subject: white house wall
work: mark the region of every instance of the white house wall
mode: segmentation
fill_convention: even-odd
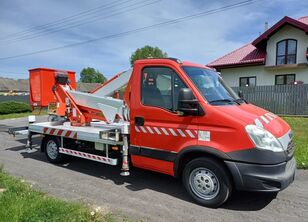
[[[226,81],[228,85],[232,87],[237,86],[239,86],[239,78],[241,77],[245,77],[256,76],[256,84],[259,85],[274,85],[275,83],[275,75],[288,74],[296,74],[295,79],[297,81],[301,80],[302,81],[306,84],[308,84],[308,67],[302,67],[283,69],[268,69],[261,65],[262,66],[253,66],[233,68],[225,69],[221,70],[221,74],[222,78]]]

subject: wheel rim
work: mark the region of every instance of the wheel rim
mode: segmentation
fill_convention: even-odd
[[[213,199],[214,198],[218,195],[219,191],[219,182],[217,176],[210,170],[206,168],[197,168],[192,171],[191,170],[189,181],[190,186],[193,193],[200,198],[207,200]]]
[[[58,153],[58,149],[57,145],[53,140],[49,140],[46,147],[46,150],[49,157],[54,160],[55,159],[57,158]]]

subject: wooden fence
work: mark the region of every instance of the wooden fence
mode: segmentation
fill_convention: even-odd
[[[280,85],[266,86],[244,87],[233,87],[234,92],[238,92],[240,89],[243,93],[244,97],[247,101],[256,105],[264,108],[272,112],[277,114],[290,115],[308,115],[308,84],[301,84],[297,85]]]

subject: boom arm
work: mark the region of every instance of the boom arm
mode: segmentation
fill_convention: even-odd
[[[130,78],[132,74],[132,69],[130,69],[128,70],[118,74],[101,86],[92,92],[92,94],[93,94],[100,97],[108,96],[112,96],[113,92],[118,90],[124,86],[128,83]]]
[[[76,104],[77,110],[80,110],[80,114],[76,116],[82,118],[74,121],[83,124],[94,119],[99,119],[104,120],[110,123],[114,121],[117,115],[118,116],[123,119],[128,120],[128,114],[127,110],[124,106],[124,101],[120,99],[116,99],[111,97],[113,93],[121,88],[127,84],[132,74],[132,69],[118,74],[101,86],[95,90],[91,93],[84,93],[69,89],[68,87],[60,87],[69,95],[63,96],[70,100],[70,104]],[[61,103],[60,99],[57,100]],[[64,97],[62,100],[65,101]]]

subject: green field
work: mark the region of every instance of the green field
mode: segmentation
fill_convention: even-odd
[[[308,118],[292,117],[283,117],[284,120],[288,122],[294,133],[294,140],[296,149],[295,153],[295,157],[297,162],[297,166],[298,168],[307,169],[308,167]]]
[[[19,118],[24,117],[28,117],[30,115],[36,115],[34,116],[42,115],[46,115],[48,114],[47,110],[42,110],[40,114],[39,115],[37,110],[36,113],[29,112],[19,113],[2,114],[0,114],[0,120],[8,119]]]
[[[22,117],[26,117],[30,115],[34,115],[30,112],[25,112],[27,113],[17,113],[5,114],[1,114],[0,116],[0,120],[7,119],[18,118]]]
[[[114,217],[110,214],[103,215],[99,208],[91,207],[84,204],[67,202],[47,195],[41,192],[36,191],[32,189],[31,185],[16,178],[9,176],[0,169],[0,222],[14,222],[25,221],[29,222],[33,221],[58,221],[56,222],[73,221],[79,222],[88,221],[94,222],[99,221],[115,221]]]

